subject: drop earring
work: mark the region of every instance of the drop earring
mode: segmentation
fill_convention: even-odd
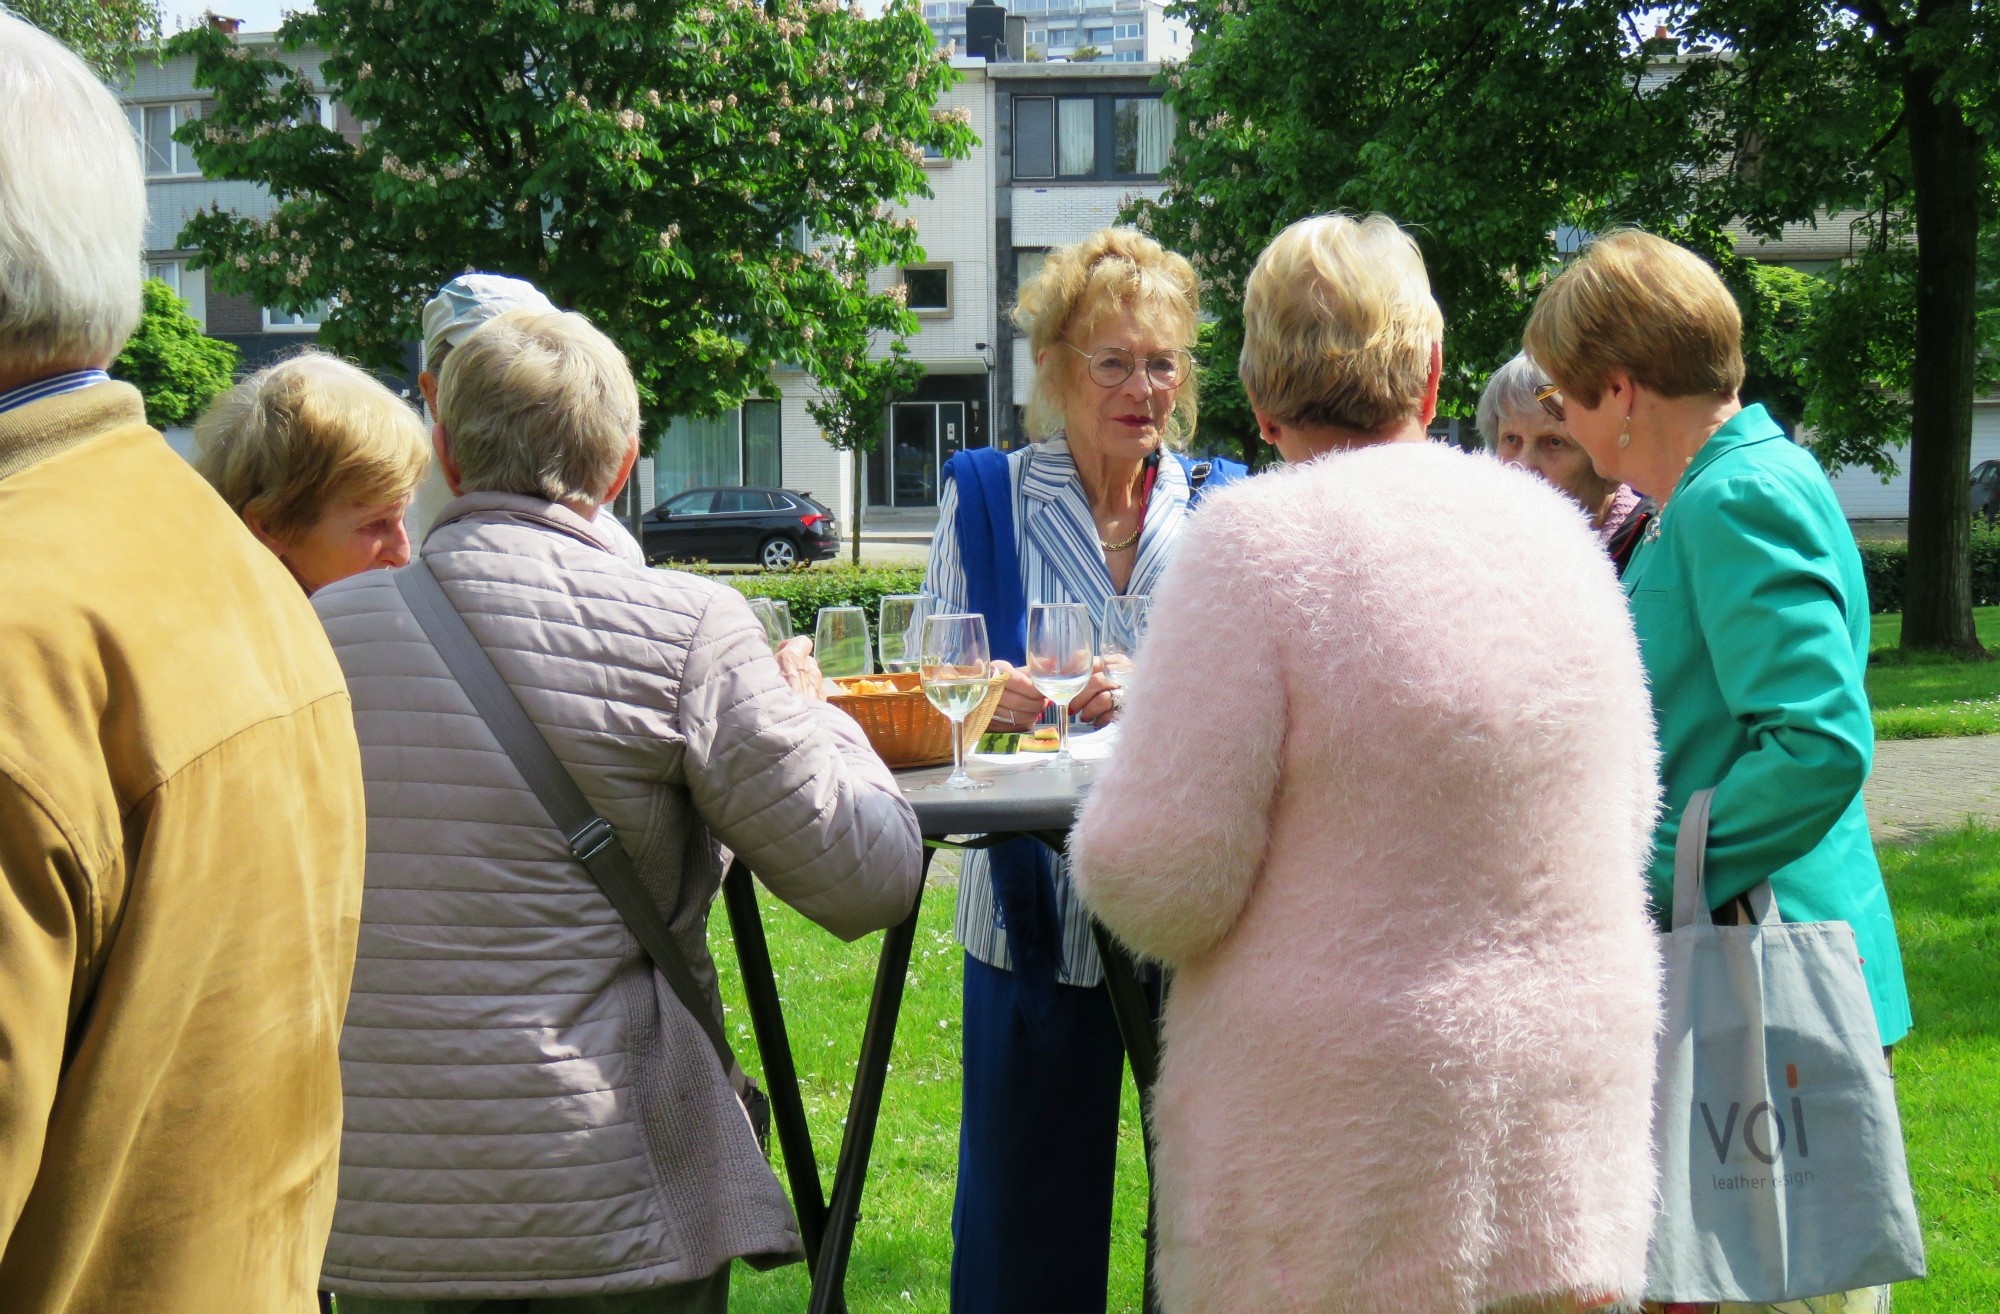
[[[1619,449],[1624,449],[1629,447],[1631,441],[1630,416],[1628,415],[1625,419],[1618,442]]]

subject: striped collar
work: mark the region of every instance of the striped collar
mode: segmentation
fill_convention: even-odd
[[[0,393],[0,413],[4,413],[35,402],[110,381],[108,374],[102,369],[80,369],[45,377]]]
[[[1064,579],[1073,600],[1088,603],[1101,619],[1110,596],[1116,591],[1104,558],[1095,524],[1065,437],[1058,435],[1030,446],[1020,483],[1026,534],[1051,568]],[[1174,552],[1187,518],[1188,488],[1185,473],[1173,453],[1163,452],[1139,543],[1139,551],[1126,593],[1151,593]]]

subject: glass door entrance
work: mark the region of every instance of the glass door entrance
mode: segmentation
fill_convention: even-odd
[[[881,455],[885,464],[887,504],[895,508],[936,506],[940,473],[945,462],[963,448],[966,430],[966,403],[956,401],[934,402],[896,402],[892,409],[889,443]]]

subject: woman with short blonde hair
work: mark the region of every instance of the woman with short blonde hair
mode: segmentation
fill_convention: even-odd
[[[197,468],[252,531],[285,564],[309,595],[334,581],[370,568],[402,566],[410,557],[403,517],[430,460],[428,437],[413,409],[363,370],[330,354],[309,349],[251,375],[218,398],[196,424]]]
[[[1435,399],[1434,366],[1442,357],[1443,321],[1415,242],[1385,215],[1352,216],[1336,213],[1303,219],[1284,230],[1262,254],[1244,297],[1244,341],[1238,371],[1254,409],[1282,425],[1344,429],[1362,434],[1382,431]]]
[[[1854,931],[1883,1046],[1894,1045],[1912,1025],[1896,932],[1862,801],[1875,739],[1865,677],[1869,644],[1868,594],[1857,547],[1825,474],[1809,452],[1789,440],[1761,405],[1742,406],[1741,320],[1736,304],[1715,270],[1693,253],[1651,234],[1630,230],[1604,235],[1543,291],[1528,324],[1523,345],[1551,379],[1541,396],[1602,473],[1655,498],[1660,508],[1623,579],[1657,705],[1664,800],[1654,839],[1650,886],[1655,909],[1671,908],[1675,842],[1689,797],[1713,788],[1706,861],[1706,894],[1724,910],[1768,880],[1786,921],[1847,921]],[[1845,1293],[1842,1309],[1887,1309],[1887,1287]]]
[[[1651,1104],[1659,975],[1643,885],[1656,787],[1646,689],[1614,574],[1570,502],[1528,474],[1426,439],[1441,365],[1441,320],[1415,247],[1385,216],[1301,220],[1273,241],[1248,280],[1242,374],[1264,433],[1291,465],[1223,493],[1197,517],[1157,601],[1116,756],[1101,773],[1070,843],[1081,899],[1133,951],[1174,971],[1153,1106],[1160,1307],[1181,1314],[1279,1310],[1302,1314],[1570,1314],[1640,1293],[1652,1216]]]
[[[1016,667],[989,728],[1027,732],[1049,704],[1023,673],[1026,608],[1033,603],[1083,603],[1100,633],[1110,626],[1112,596],[1149,594],[1168,567],[1201,489],[1230,481],[1243,467],[1184,458],[1196,423],[1193,347],[1200,308],[1190,263],[1136,229],[1109,227],[1052,254],[1022,290],[1015,313],[1036,361],[1026,425],[1035,442],[1013,453],[974,447],[954,457],[942,490],[925,589],[939,610],[984,615],[994,656]],[[1088,919],[1074,900],[1061,857],[1025,841],[965,856],[958,892],[957,936],[964,947],[964,1079],[951,1286],[954,1314],[1104,1309],[1122,1053]],[[1116,713],[1119,689],[1102,671],[1056,715],[1103,725]]]

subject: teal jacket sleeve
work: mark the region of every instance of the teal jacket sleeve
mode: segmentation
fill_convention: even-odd
[[[1696,622],[1710,654],[1722,699],[1748,745],[1715,786],[1707,865],[1710,903],[1718,906],[1816,849],[1859,792],[1871,767],[1873,727],[1860,658],[1850,631],[1836,545],[1819,541],[1825,530],[1801,512],[1781,480],[1744,473],[1692,491],[1681,526]],[[1663,833],[1661,856],[1671,869],[1672,836]]]

